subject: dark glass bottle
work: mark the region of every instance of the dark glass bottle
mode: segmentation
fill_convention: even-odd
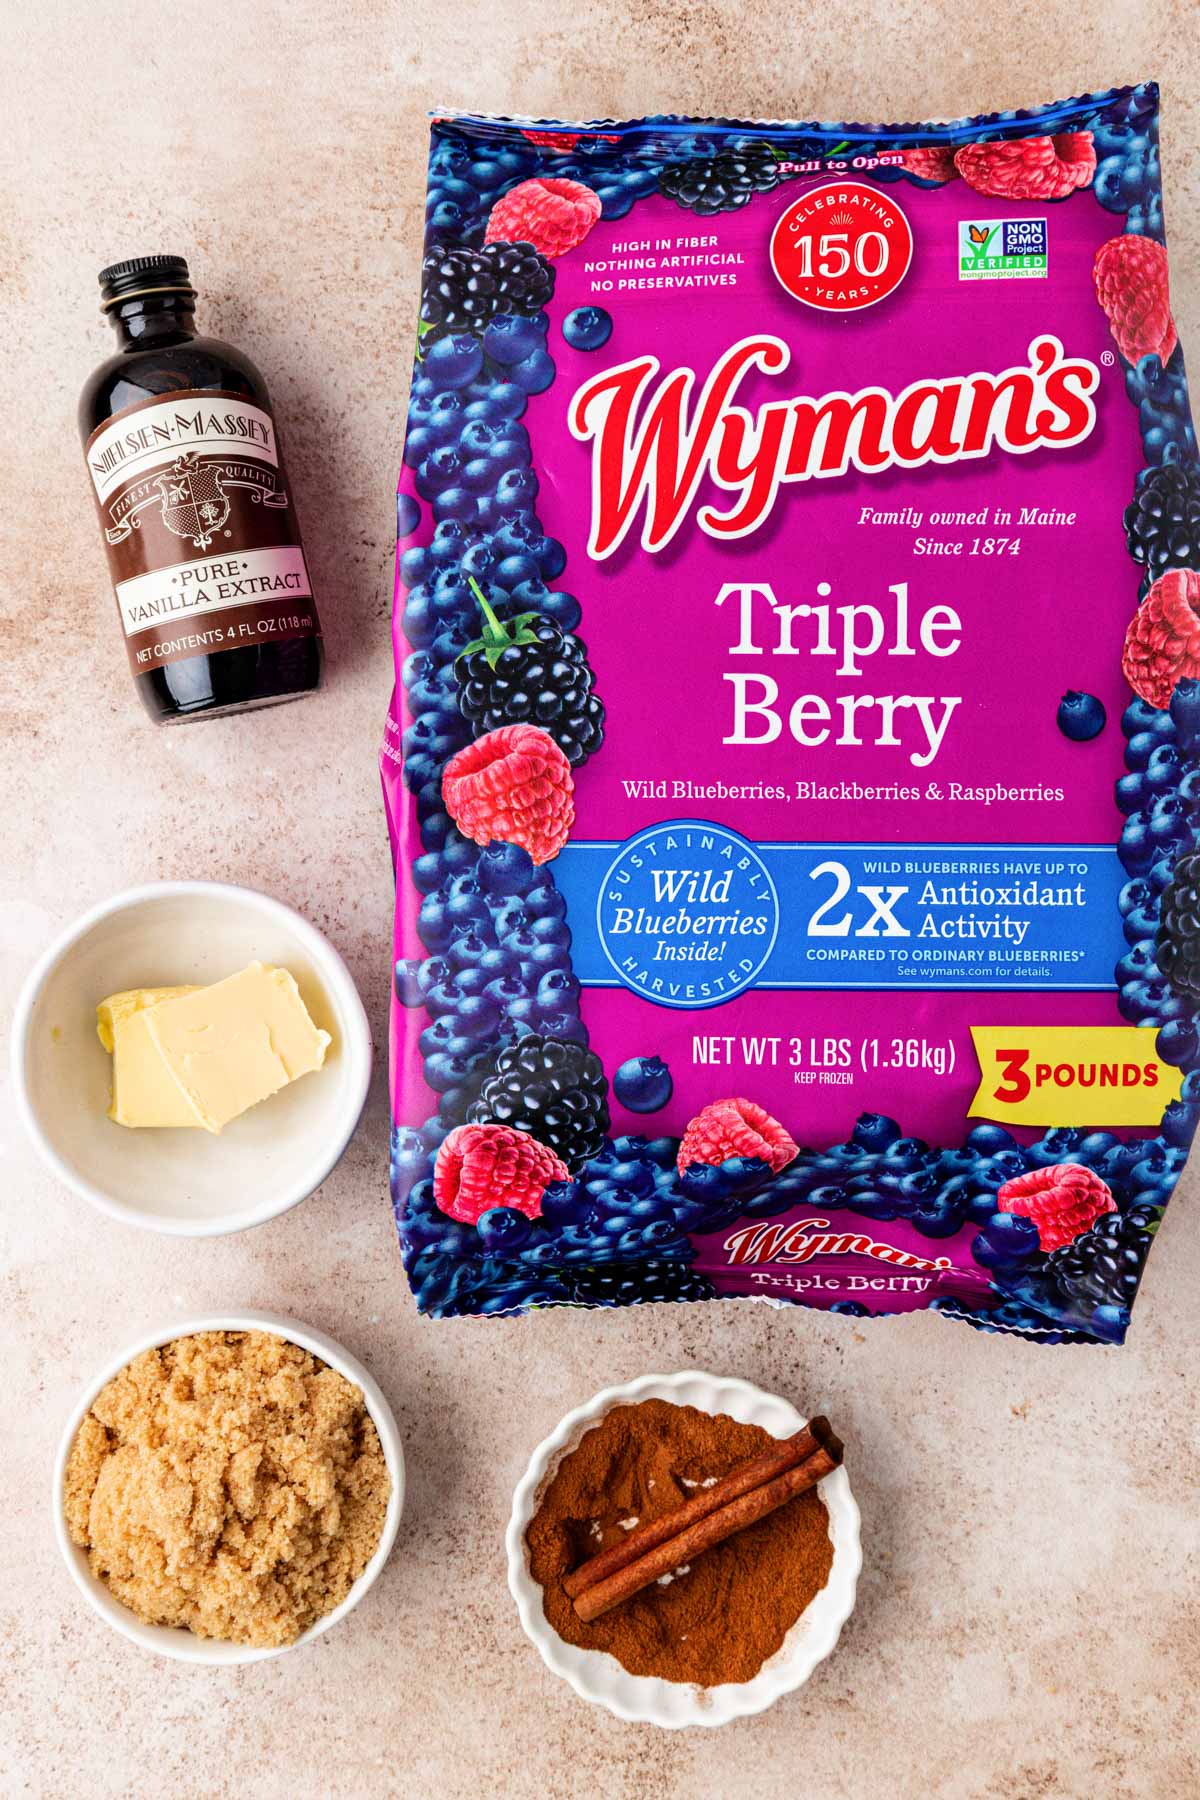
[[[117,331],[119,349],[88,379],[80,399],[79,420],[135,683],[149,714],[160,723],[278,703],[318,688],[323,667],[320,628],[303,555],[295,509],[279,449],[266,382],[250,359],[228,344],[194,334],[194,291],[182,256],[130,258],[101,272],[102,307]]]

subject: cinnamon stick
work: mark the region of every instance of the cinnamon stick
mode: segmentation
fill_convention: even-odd
[[[819,1447],[837,1444],[839,1460],[841,1447],[825,1417],[818,1417],[792,1436],[777,1442],[758,1456],[735,1468],[711,1487],[693,1495],[674,1510],[632,1530],[625,1540],[594,1556],[564,1578],[563,1587],[571,1599],[608,1578],[695,1523],[717,1511],[745,1493],[805,1462]]]
[[[841,1463],[842,1443],[830,1433],[831,1443],[819,1445],[805,1462],[795,1465],[765,1483],[741,1493],[724,1506],[699,1519],[607,1577],[586,1587],[574,1600],[575,1612],[587,1624],[628,1600],[649,1585],[766,1516],[816,1484]]]

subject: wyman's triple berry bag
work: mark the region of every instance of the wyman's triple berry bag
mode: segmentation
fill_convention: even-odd
[[[947,124],[879,127],[658,119],[584,125],[448,116],[434,121],[420,320],[398,508],[396,690],[381,761],[398,877],[392,1029],[392,1193],[406,1270],[421,1310],[440,1316],[753,1295],[862,1316],[924,1309],[1045,1342],[1122,1341],[1146,1258],[1200,1114],[1200,470],[1168,292],[1153,85]]]

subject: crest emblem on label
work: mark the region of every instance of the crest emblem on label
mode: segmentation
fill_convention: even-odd
[[[168,473],[156,478],[155,484],[162,496],[161,515],[166,528],[179,538],[190,538],[196,549],[207,549],[230,515],[230,501],[222,481],[223,470],[219,464],[198,461],[193,453],[189,452],[175,460]]]

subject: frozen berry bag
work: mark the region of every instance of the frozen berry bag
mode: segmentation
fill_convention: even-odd
[[[391,1189],[406,1269],[421,1310],[439,1316],[751,1295],[865,1317],[923,1309],[1044,1342],[1118,1342],[1200,1112],[1200,469],[1168,290],[1159,176],[1156,88],[1147,85],[954,124],[877,127],[657,119],[584,125],[451,116],[433,122],[419,331],[398,504],[396,687],[381,763],[398,874],[392,1043]]]

